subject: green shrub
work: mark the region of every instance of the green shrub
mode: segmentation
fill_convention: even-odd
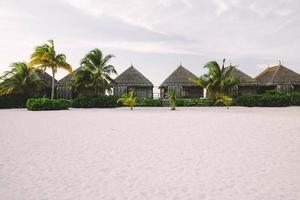
[[[275,91],[269,91],[264,94],[260,95],[244,96],[242,96],[238,98],[236,103],[238,106],[242,106],[255,107],[253,106],[260,107],[281,107],[290,106],[291,104],[291,96],[290,94],[274,92]]]
[[[293,92],[295,93],[291,93],[290,97],[291,95],[291,105],[298,106],[300,106],[300,92]]]
[[[0,108],[25,108],[26,106],[26,102],[28,98],[28,96],[26,95],[3,95],[1,96],[0,97]]]
[[[160,99],[153,99],[143,98],[145,99],[138,100],[138,106],[145,107],[162,107],[163,105],[163,101]]]
[[[117,101],[119,98],[120,97],[112,96],[82,96],[84,97],[80,97],[73,100],[73,102],[72,106],[75,108],[113,108],[121,105],[117,103]]]
[[[71,101],[62,99],[57,99],[39,98],[32,98],[27,100],[26,105],[27,109],[32,111],[51,110],[65,110],[71,107]]]
[[[186,106],[184,107],[199,106],[211,106],[215,104],[214,100],[205,98],[203,99],[177,99],[177,106],[179,107]]]

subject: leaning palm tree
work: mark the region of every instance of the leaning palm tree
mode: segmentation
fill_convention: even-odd
[[[61,54],[56,53],[54,44],[53,40],[48,40],[48,42],[46,43],[36,47],[34,52],[31,56],[31,60],[29,64],[30,66],[38,68],[43,70],[44,71],[49,68],[52,72],[52,80],[51,99],[55,98],[54,97],[55,83],[55,75],[57,72],[59,68],[66,69],[69,73],[72,72],[72,68],[70,64],[68,63],[67,63],[65,54]]]
[[[135,98],[134,93],[135,92],[131,91],[129,93],[125,95],[121,98],[117,100],[117,103],[121,103],[125,106],[131,107],[130,108],[132,111],[133,109],[133,108],[136,104],[136,96]]]
[[[106,56],[104,56],[100,49],[94,49],[89,52],[81,61],[81,67],[76,74],[73,80],[73,86],[76,92],[84,91],[86,89],[92,89],[94,94],[94,95],[105,94],[105,90],[111,92],[111,82],[114,82],[110,75],[117,74],[114,66],[108,63],[114,56],[110,54]]]
[[[30,97],[38,96],[42,89],[46,87],[46,82],[40,78],[41,72],[32,68],[28,67],[26,63],[20,62],[16,62],[11,65],[11,69],[10,71],[6,71],[2,77],[1,75],[0,90],[0,95],[15,94],[22,94],[27,95]]]
[[[221,67],[219,65],[216,61],[212,61],[207,63],[204,67],[204,68],[208,69],[208,73],[198,78],[194,78],[192,79],[196,85],[198,85],[204,88],[206,88],[209,97],[213,99],[219,99],[223,96],[228,95],[232,95],[232,94],[237,86],[237,80],[231,76],[230,75],[230,74],[232,70],[235,66],[230,66],[226,68],[224,67],[225,63],[225,59],[223,59],[223,63]]]

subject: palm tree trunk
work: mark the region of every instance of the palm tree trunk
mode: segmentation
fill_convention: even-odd
[[[51,95],[51,99],[54,99],[55,85],[55,80],[54,76],[55,76],[54,70],[52,70],[52,82]]]

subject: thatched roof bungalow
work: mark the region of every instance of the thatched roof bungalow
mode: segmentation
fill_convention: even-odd
[[[295,91],[300,91],[300,74],[297,73],[285,67],[280,63],[279,65],[271,67],[269,67],[259,74],[255,79],[262,84],[265,89],[268,90],[275,90],[284,92]]]
[[[168,91],[173,90],[177,90],[180,99],[181,98],[198,98],[203,97],[203,88],[195,85],[191,78],[196,78],[196,75],[195,75],[191,72],[181,65],[176,69],[176,70],[167,77],[159,87],[160,91],[160,97],[162,98],[166,98],[166,95]]]
[[[56,83],[56,94],[57,98],[66,99],[72,99],[73,95],[71,84],[71,82],[74,76],[76,75],[77,71],[81,69],[83,67],[80,67],[78,68],[67,75],[61,79]]]
[[[46,83],[46,87],[43,89],[42,94],[42,95],[50,98],[51,96],[52,80],[52,76],[46,72],[40,69],[38,69],[40,79],[45,81]],[[54,81],[56,85],[58,81],[55,78]]]
[[[238,80],[238,88],[237,96],[250,95],[257,94],[259,91],[261,84],[256,80],[240,70],[235,67],[234,67],[230,73],[229,75]],[[224,69],[226,70],[230,69],[228,67]]]
[[[113,94],[116,96],[121,96],[128,93],[130,91],[134,91],[135,95],[138,99],[149,98],[153,98],[153,86],[152,82],[148,79],[141,73],[135,68],[132,65],[117,77],[114,79],[113,88]]]

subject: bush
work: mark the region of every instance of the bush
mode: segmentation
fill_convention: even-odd
[[[293,92],[295,93],[291,93],[291,105],[298,106],[300,106],[300,92]]]
[[[32,111],[49,110],[65,110],[71,107],[71,101],[62,99],[57,99],[39,98],[32,98],[27,100],[26,105],[27,109]]]
[[[25,108],[26,106],[26,102],[28,98],[28,96],[26,95],[3,95],[1,96],[0,97],[0,108]]]
[[[73,102],[72,107],[77,108],[113,108],[119,106],[121,105],[117,103],[117,101],[119,98],[120,97],[112,96],[84,96],[74,99]]]
[[[205,98],[203,99],[177,99],[177,106],[179,107],[183,106],[187,107],[196,106],[211,106],[215,104],[214,100]]]
[[[275,91],[271,91],[266,93],[262,95],[244,96],[240,96],[242,97],[238,98],[237,103],[238,106],[243,106],[254,107],[252,106],[261,107],[281,107],[290,106],[291,104],[291,96],[290,94],[274,92]]]
[[[141,100],[138,100],[138,106],[145,107],[162,107],[163,105],[163,101],[160,99],[149,99],[145,98]]]

